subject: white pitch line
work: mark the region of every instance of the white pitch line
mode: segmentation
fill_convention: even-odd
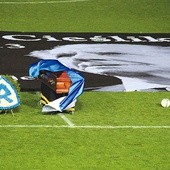
[[[71,127],[75,126],[74,125],[64,114],[60,113],[58,115]]]
[[[59,0],[61,1],[37,1],[39,2],[30,1],[26,2],[28,1],[19,2],[15,1],[7,2],[0,2],[0,4],[47,4],[62,3],[70,3],[77,2],[81,2],[90,1],[88,0],[67,0],[63,1]]]
[[[91,126],[87,125],[89,126],[84,125],[84,126],[66,125],[59,125],[61,126],[57,125],[0,125],[0,128],[67,128],[82,129],[80,128],[87,129],[170,129],[170,126]]]

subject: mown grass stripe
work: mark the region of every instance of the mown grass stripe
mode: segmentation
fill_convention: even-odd
[[[170,126],[90,126],[86,125],[82,126],[78,126],[62,125],[0,125],[0,128],[75,128],[80,129],[78,128],[91,129],[170,129]]]
[[[64,1],[37,1],[39,2],[30,1],[26,2],[28,1],[20,2],[15,1],[7,2],[0,2],[0,4],[47,4],[62,3],[68,3],[79,2],[90,1],[88,0],[66,0]]]

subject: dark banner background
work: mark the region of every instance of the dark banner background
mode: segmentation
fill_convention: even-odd
[[[169,46],[170,40],[170,34],[133,34],[101,33],[48,33],[12,32],[0,32],[0,74],[7,74],[14,75],[18,78],[21,85],[22,91],[33,90],[40,90],[40,82],[37,80],[32,81],[24,80],[20,79],[20,77],[27,76],[30,64],[31,64],[40,60],[34,57],[30,57],[27,55],[33,51],[48,50],[58,46],[70,44],[130,44],[136,44],[160,46],[165,46],[163,47]],[[113,76],[107,75],[103,75],[79,71],[85,78],[85,89],[90,90],[97,89],[104,86],[109,86],[122,84],[122,81],[118,78]]]

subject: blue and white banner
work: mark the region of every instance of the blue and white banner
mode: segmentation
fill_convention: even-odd
[[[20,100],[17,92],[15,88],[11,83],[11,82],[7,80],[7,79],[2,76],[0,76],[0,110],[8,110],[18,107],[20,104]]]

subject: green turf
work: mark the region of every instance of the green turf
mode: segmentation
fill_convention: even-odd
[[[105,170],[118,169],[123,170],[127,169],[132,170],[154,170],[158,169],[165,170],[169,170],[169,163],[170,155],[169,157],[170,148],[169,144],[170,136],[169,130],[161,129],[145,129],[141,130],[137,129],[131,130],[108,130],[104,129],[100,130],[88,129],[50,129],[44,128],[36,129],[38,128],[28,129],[27,128],[21,129],[1,129],[0,130],[1,135],[0,150],[1,161],[0,166],[2,170],[11,169],[23,170],[24,169],[37,169],[44,170],[48,169],[53,170],[57,169],[60,170]]]
[[[72,128],[46,128],[40,127],[34,128],[4,127],[0,127],[0,132],[1,136],[0,143],[0,169],[5,170],[21,170],[25,169],[32,170],[54,170],[126,170],[170,170],[170,161],[170,129],[94,129]],[[170,0],[90,0],[86,2],[70,3],[44,4],[0,4],[0,31],[4,31],[59,32],[122,32],[133,33],[138,32],[169,33],[170,29],[169,19],[170,15]],[[143,126],[157,126],[170,125],[170,108],[164,108],[160,107],[160,102],[162,98],[169,98],[169,93],[160,92],[158,93],[144,93],[140,92],[120,93],[96,92],[88,92],[80,96],[76,105],[76,112],[72,115],[67,114],[66,117],[73,122],[76,126],[87,125],[95,126],[98,125],[103,126],[107,125],[116,126],[134,125]],[[41,112],[41,106],[38,104],[40,96],[36,93],[22,93],[20,111],[16,112],[14,118],[11,113],[5,114],[0,114],[0,125],[54,125],[61,126],[68,124],[56,114],[48,114],[46,115]]]
[[[84,125],[119,126],[134,126],[132,125],[141,126],[166,126],[170,125],[170,120],[168,119],[170,116],[169,112],[170,112],[169,108],[165,108],[161,107],[160,103],[163,98],[169,98],[169,92],[126,92],[122,93],[118,92],[84,92],[79,98],[76,104],[75,110],[76,110],[74,114],[66,114],[69,119],[76,125]],[[17,124],[30,125],[49,125],[66,125],[67,123],[57,116],[56,117],[56,113],[41,113],[42,107],[39,103],[40,99],[40,92],[21,92],[21,105],[19,111],[14,111],[15,116],[13,118],[10,112],[5,115],[1,114],[1,125]],[[91,100],[93,98],[96,100]]]
[[[0,4],[0,30],[5,31],[20,31],[63,32],[126,32],[131,33],[138,32],[161,32],[159,33],[165,32],[169,33],[170,29],[170,24],[169,20],[170,14],[170,0],[104,0],[90,0],[83,2],[62,3],[42,4]]]
[[[169,98],[170,96],[167,92],[150,93],[142,92],[129,92],[123,93],[111,92],[113,93],[107,92],[92,92],[86,93],[82,96],[82,100],[78,101],[77,106],[77,111],[75,112],[76,116],[74,117],[70,116],[70,119],[74,120],[75,124],[94,125],[94,124],[99,125],[137,125],[151,125],[170,125],[169,119],[167,119],[170,115],[170,108],[164,108],[160,107],[160,103],[163,98]],[[91,100],[92,97],[96,100]]]
[[[4,116],[1,116],[1,122],[0,124],[7,125],[11,124],[14,125],[18,124],[21,125],[32,125],[47,124],[50,122],[51,125],[56,124],[61,124],[65,125],[65,122],[64,122],[60,119],[58,117],[49,115],[45,116],[41,113],[41,108],[42,108],[39,101],[40,99],[40,95],[36,93],[32,93],[28,92],[30,93],[22,93],[21,100],[21,106],[19,109],[19,111],[13,111],[15,116],[12,119],[12,115],[10,111]]]
[[[5,170],[10,168],[15,169],[43,169],[84,170],[90,170],[131,169],[146,170],[157,169],[168,170],[170,166],[169,164],[170,154],[170,133],[169,129],[99,129],[67,128],[21,127],[0,127],[1,136],[0,143],[0,152],[1,160],[0,167]],[[85,92],[78,100],[76,107],[76,111],[73,115],[65,114],[75,125],[98,125],[103,126],[107,125],[116,126],[128,125],[157,126],[170,125],[170,116],[169,108],[162,108],[159,101],[163,98],[168,97],[169,93],[165,92],[156,93],[136,92],[121,93],[95,92]],[[38,103],[41,96],[37,93],[22,93],[21,99],[22,103],[19,112],[15,112],[14,118],[10,113],[0,115],[1,125],[44,125],[56,125],[60,126],[68,124],[56,114],[42,114],[41,107]],[[90,99],[95,97],[95,101]]]

